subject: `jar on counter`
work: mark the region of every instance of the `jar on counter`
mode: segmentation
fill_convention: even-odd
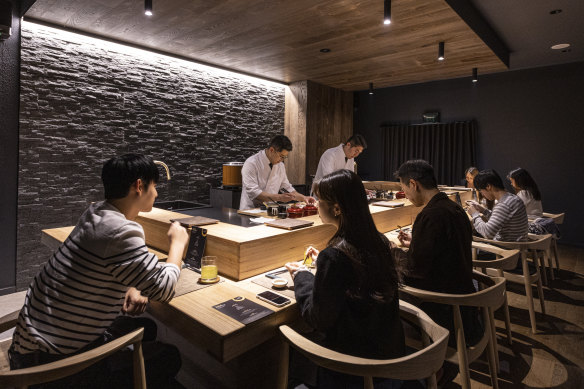
[[[307,204],[303,209],[303,216],[309,216],[318,214],[318,209],[315,205],[309,204]]]
[[[406,198],[406,196],[404,192],[402,191],[398,191],[397,193],[396,191],[395,198],[397,199],[401,199]]]
[[[303,217],[303,207],[299,207],[295,205],[291,205],[287,210],[287,217],[293,219]]]

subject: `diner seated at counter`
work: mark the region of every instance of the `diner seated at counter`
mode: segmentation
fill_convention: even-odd
[[[472,227],[463,208],[438,189],[433,167],[425,160],[409,160],[401,165],[395,175],[399,179],[402,190],[410,202],[416,207],[423,207],[416,217],[411,233],[400,230],[398,238],[403,246],[409,248],[407,252],[393,244],[392,252],[399,261],[404,275],[404,283],[409,286],[435,292],[453,294],[468,294],[476,292],[472,278]],[[452,306],[427,302],[422,303],[407,295],[402,295],[401,298],[418,306],[438,324],[450,331],[449,345],[456,347],[455,325],[453,319]],[[461,313],[466,344],[474,345],[481,339],[484,329],[477,308],[462,306]],[[443,385],[455,378],[458,372],[458,366],[447,362],[438,374],[439,383]]]
[[[319,199],[319,215],[323,223],[335,226],[336,232],[322,251],[309,247],[307,255],[316,255],[317,272],[314,276],[306,266],[296,262],[285,264],[294,279],[295,297],[302,317],[316,332],[312,334],[312,340],[338,352],[364,358],[387,359],[405,355],[405,339],[399,312],[398,275],[387,239],[379,233],[370,213],[363,184],[359,177],[351,171],[342,169],[325,176],[315,185],[315,193]],[[307,382],[319,388],[363,388],[363,378],[333,371],[313,365],[299,354],[293,353],[291,359],[290,377],[292,381]],[[388,379],[374,379],[375,387],[398,388],[401,382]]]
[[[242,169],[242,190],[240,204],[240,210],[244,210],[258,207],[264,202],[287,202],[295,200],[310,203],[316,202],[312,197],[305,196],[295,190],[288,180],[285,166],[283,161],[288,158],[288,154],[292,151],[293,146],[289,138],[284,135],[278,135],[272,138],[267,148],[263,149],[257,153],[246,159]]]

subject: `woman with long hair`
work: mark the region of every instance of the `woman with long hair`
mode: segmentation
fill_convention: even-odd
[[[387,239],[378,232],[370,213],[363,184],[356,174],[348,170],[338,170],[322,178],[315,186],[315,192],[319,200],[319,215],[323,223],[333,225],[337,230],[322,252],[310,247],[307,255],[317,255],[315,275],[299,263],[288,263],[286,266],[294,278],[295,297],[303,318],[320,336],[320,343],[324,346],[340,352],[359,357],[381,359],[400,357],[405,354],[404,334],[399,315],[398,274]],[[319,368],[317,387],[322,388],[342,388],[363,387],[363,378],[342,374]],[[399,381],[377,379],[375,387],[396,388],[400,385]]]
[[[479,171],[477,167],[471,166],[465,172],[465,178],[467,183],[467,187],[473,189],[473,199],[478,201],[478,203],[488,210],[490,211],[493,209],[495,202],[490,200],[488,200],[481,195],[480,191],[477,190],[474,185],[474,178],[478,175]]]
[[[527,212],[528,218],[533,219],[543,217],[543,212],[541,198],[541,194],[536,183],[527,170],[520,168],[510,171],[507,177],[510,181],[512,186],[515,191],[517,196],[524,202]]]

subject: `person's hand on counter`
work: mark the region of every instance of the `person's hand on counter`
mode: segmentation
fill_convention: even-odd
[[[182,259],[182,255],[185,248],[189,240],[189,236],[185,228],[180,225],[180,223],[175,221],[171,224],[167,233],[167,236],[169,240],[169,249],[167,263],[173,263],[180,268]]]
[[[316,199],[314,197],[308,196],[304,196],[304,202],[306,202],[308,204],[314,204],[316,203]]]
[[[295,197],[294,193],[283,193],[279,194],[276,194],[272,196],[274,200],[285,203],[291,201],[296,200],[296,195]]]
[[[293,280],[298,272],[305,271],[311,271],[303,264],[303,260],[299,262],[292,262],[286,263],[285,267],[288,270],[290,274]]]
[[[399,241],[401,242],[402,246],[407,247],[408,247],[409,249],[412,238],[411,233],[400,230],[398,236]]]
[[[142,296],[140,291],[133,287],[130,287],[126,293],[123,306],[122,307],[122,312],[131,316],[135,316],[140,315],[145,312],[147,305],[149,301],[148,297]]]

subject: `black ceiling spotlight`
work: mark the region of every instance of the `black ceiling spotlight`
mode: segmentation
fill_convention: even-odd
[[[439,47],[438,60],[443,61],[445,57],[445,42],[439,42]]]
[[[320,52],[323,53],[327,53],[331,52],[331,49],[327,48],[320,49]]]
[[[373,89],[373,83],[369,83],[369,94],[372,95],[374,94]]]
[[[472,82],[474,83],[478,82],[478,68],[474,67],[476,68],[473,68],[472,73]]]
[[[550,12],[551,15],[555,15],[561,13],[562,11],[562,9],[555,9],[551,11]]]
[[[382,22],[386,25],[389,25],[391,22],[391,0],[384,0],[384,22]]]
[[[145,0],[145,15],[150,16],[152,16],[152,0]]]

